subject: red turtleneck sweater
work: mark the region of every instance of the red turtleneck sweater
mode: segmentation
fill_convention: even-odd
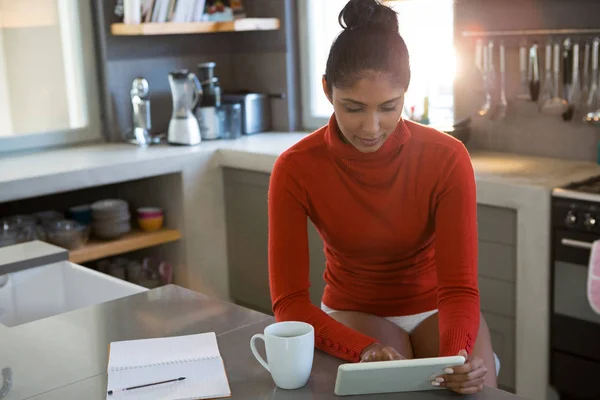
[[[340,139],[336,122],[333,115],[328,125],[302,139],[277,159],[271,177],[268,200],[269,210],[269,274],[274,313],[278,321],[293,320],[308,322],[315,327],[315,347],[350,362],[358,361],[362,351],[376,340],[343,325],[312,304],[309,298],[309,252],[307,234],[307,217],[313,222],[323,239],[326,258],[324,303],[333,309],[359,311],[384,317],[415,314],[439,308],[440,356],[456,355],[462,348],[470,352],[478,331],[480,315],[477,266],[476,189],[471,161],[465,147],[455,138],[428,127],[402,120],[379,150],[372,153],[362,153]]]

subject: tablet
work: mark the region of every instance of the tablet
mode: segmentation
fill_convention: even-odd
[[[436,377],[445,373],[445,368],[464,364],[466,360],[461,356],[452,356],[450,357],[441,357],[373,362],[341,364],[338,368],[335,386],[335,394],[339,396],[418,391],[444,389],[432,386],[431,382]]]

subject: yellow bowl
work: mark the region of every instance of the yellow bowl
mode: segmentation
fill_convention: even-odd
[[[164,217],[162,216],[157,216],[159,217],[145,218],[138,218],[138,223],[141,229],[145,231],[156,231],[162,228]]]

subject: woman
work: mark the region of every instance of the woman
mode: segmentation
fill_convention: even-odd
[[[488,329],[480,313],[477,264],[476,190],[472,165],[465,147],[452,136],[401,118],[404,96],[410,81],[409,55],[405,44],[398,32],[398,21],[394,11],[374,0],[350,0],[340,14],[340,23],[344,29],[331,47],[322,87],[334,110],[328,124],[294,145],[279,157],[274,166],[269,191],[269,274],[274,313],[278,321],[297,320],[308,322],[315,327],[316,347],[346,361],[357,362],[458,355],[464,355],[468,362],[432,382],[432,386],[442,386],[463,394],[476,393],[485,385],[496,386],[494,358]],[[327,263],[324,277],[326,285],[321,308],[315,307],[309,300],[309,254],[307,234],[307,217],[314,223],[324,242]]]

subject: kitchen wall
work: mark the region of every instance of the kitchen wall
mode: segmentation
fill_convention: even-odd
[[[96,6],[96,22],[102,57],[105,61],[104,77],[106,84],[106,119],[110,138],[117,141],[130,125],[131,111],[129,96],[131,81],[137,76],[144,76],[150,83],[154,127],[157,132],[166,130],[171,111],[171,101],[167,78],[168,71],[177,68],[189,68],[193,70],[198,62],[215,61],[223,88],[228,91],[245,90],[287,94],[287,99],[272,99],[273,130],[300,130],[299,80],[297,44],[297,0],[244,0],[248,15],[258,17],[279,17],[283,26],[277,31],[143,37],[115,37],[110,34],[110,23],[117,21],[113,11],[116,0],[92,0]],[[496,121],[474,116],[479,105],[471,86],[475,39],[461,37],[464,30],[495,30],[561,28],[600,28],[596,16],[600,14],[600,2],[588,0],[456,0],[455,19],[457,48],[460,60],[456,85],[456,117],[473,116],[473,133],[468,145],[471,149],[485,149],[580,160],[595,161],[597,156],[598,129],[576,121],[567,122],[540,114],[535,104],[513,99],[519,88],[518,48],[521,38],[507,38],[507,92],[509,100],[509,111],[506,120]],[[547,37],[527,38],[537,39],[543,47]]]
[[[0,131],[17,134],[36,132],[43,132],[48,130],[65,129],[69,127],[69,112],[66,86],[65,65],[63,59],[63,46],[56,0],[24,0],[17,2],[9,0],[0,0],[0,23],[1,29],[0,60],[0,82],[9,82],[5,88],[0,89],[0,101],[10,104],[10,108],[1,107],[8,114],[5,124],[0,122]],[[34,109],[35,118],[31,117]],[[0,114],[0,120],[5,119]]]
[[[521,37],[506,38],[507,92],[509,103],[508,117],[502,121],[492,121],[488,118],[476,117],[473,121],[473,134],[468,146],[472,148],[485,149],[580,160],[596,161],[600,128],[590,127],[579,121],[564,122],[561,118],[544,116],[540,114],[536,105],[530,102],[514,100],[520,84],[518,50]],[[597,17],[600,13],[600,2],[592,0],[457,0],[455,12],[456,44],[460,59],[460,66],[456,86],[456,117],[460,118],[467,115],[474,115],[479,105],[473,86],[474,49],[475,39],[462,37],[463,30],[503,30],[526,29],[571,28],[600,28],[600,23]],[[543,49],[548,37],[530,38],[526,39],[529,46],[535,38]],[[571,37],[589,41],[592,36]],[[498,53],[495,54],[496,68],[498,68]],[[540,62],[543,68],[543,50]],[[495,40],[496,50],[499,42]],[[562,41],[564,36],[556,38]]]
[[[189,35],[147,36],[111,36],[110,24],[118,20],[113,11],[116,0],[92,0],[95,7],[96,26],[100,60],[103,65],[105,120],[109,140],[120,140],[124,132],[130,127],[131,111],[129,92],[132,80],[140,75],[149,81],[154,132],[164,132],[167,128],[172,108],[170,90],[167,77],[170,70],[185,67],[195,72],[197,63],[211,61],[217,62],[216,73],[219,77],[224,91],[250,90],[271,93],[285,93],[286,99],[272,99],[272,130],[286,131],[297,129],[297,101],[294,45],[296,17],[295,12],[295,0],[244,0],[248,17],[276,17],[281,19],[281,27],[279,31],[245,32]]]

